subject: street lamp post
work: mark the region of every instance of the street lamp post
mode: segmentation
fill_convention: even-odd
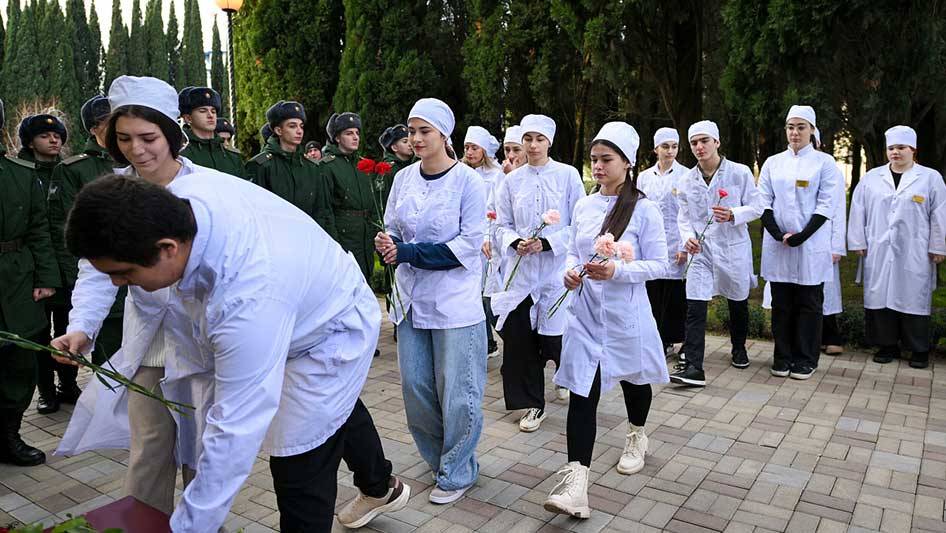
[[[230,119],[235,130],[237,126],[236,107],[235,73],[234,64],[233,31],[232,17],[242,6],[244,0],[216,0],[218,7],[222,9],[227,15],[228,54],[229,108]]]

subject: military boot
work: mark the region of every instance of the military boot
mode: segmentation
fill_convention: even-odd
[[[0,463],[12,464],[18,466],[35,466],[45,463],[46,457],[44,452],[25,443],[19,435],[22,420],[23,412],[5,409],[0,412]]]

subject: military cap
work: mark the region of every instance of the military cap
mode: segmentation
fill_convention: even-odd
[[[85,102],[82,106],[80,112],[82,123],[86,131],[89,131],[110,115],[110,106],[108,98],[103,95],[96,95]]]
[[[281,124],[286,120],[295,118],[306,122],[306,113],[303,105],[294,101],[279,101],[268,109],[266,113],[266,118],[269,125],[273,129]]]
[[[194,109],[207,106],[212,107],[219,113],[222,111],[222,102],[220,94],[212,88],[206,87],[188,87],[179,92],[179,106],[181,114],[190,114]]]
[[[217,134],[225,132],[230,133],[231,136],[235,135],[235,129],[229,119],[222,117],[218,117],[216,124],[215,133]]]
[[[260,129],[259,132],[264,142],[267,142],[273,133],[269,123],[264,123]]]
[[[346,129],[353,128],[362,129],[362,124],[359,115],[351,112],[345,112],[340,114],[332,114],[326,125],[326,132],[330,140],[334,140],[336,136]]]
[[[402,124],[399,124],[385,129],[379,139],[379,142],[383,150],[387,151],[391,145],[403,138],[408,137],[408,130],[406,126]]]
[[[59,134],[63,145],[67,140],[67,131],[64,124],[56,116],[45,114],[28,116],[20,123],[18,133],[22,147],[27,147],[36,136],[47,132],[54,132]]]
[[[305,147],[304,151],[307,152],[313,149],[321,150],[322,146],[320,142],[316,141],[309,141],[305,146]]]

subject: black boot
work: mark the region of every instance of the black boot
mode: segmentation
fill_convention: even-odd
[[[75,381],[67,383],[61,382],[58,389],[57,395],[58,403],[75,405],[82,391]]]
[[[41,414],[49,414],[57,412],[60,408],[60,404],[55,387],[48,389],[44,387],[39,389],[39,395],[37,403],[37,411]]]
[[[0,413],[0,463],[12,464],[18,466],[35,466],[45,463],[46,459],[45,453],[38,449],[27,445],[21,438],[19,434],[23,413],[3,409]]]

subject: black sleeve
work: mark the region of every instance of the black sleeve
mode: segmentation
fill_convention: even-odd
[[[784,232],[779,228],[774,216],[774,212],[770,209],[766,209],[761,216],[761,220],[764,227],[775,240],[781,242],[784,236]]]
[[[542,243],[542,251],[544,252],[551,251],[552,249],[551,245],[547,239],[545,238],[540,238],[540,242]]]
[[[794,234],[787,239],[787,244],[792,247],[796,247],[802,244],[816,232],[828,219],[824,216],[819,214],[814,214],[809,220],[805,227],[801,232]]]
[[[518,246],[523,240],[524,239],[518,238],[511,243],[510,246],[513,250],[516,250]]]

